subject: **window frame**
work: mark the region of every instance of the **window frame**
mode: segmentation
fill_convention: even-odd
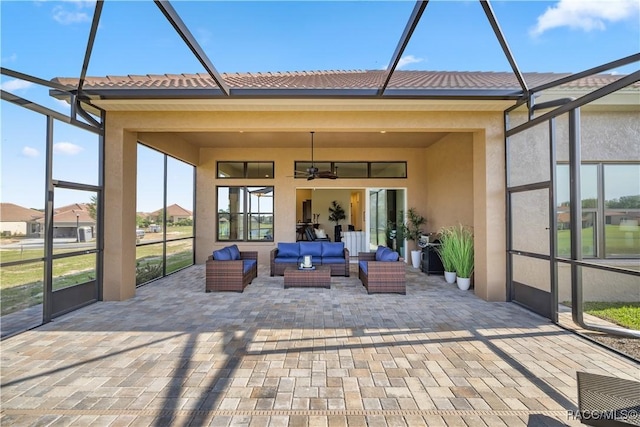
[[[338,168],[337,172],[338,178],[351,179],[407,179],[408,177],[407,161],[364,161],[360,160],[342,161],[330,161],[323,160],[319,161],[314,161],[314,166],[319,168],[321,172],[327,168],[317,166],[322,164],[326,164],[330,165],[329,170],[336,171],[336,167]],[[372,176],[372,165],[381,165],[383,164],[398,164],[403,166],[404,172],[404,176],[387,176],[383,177],[377,176]],[[340,177],[340,167],[345,164],[366,164],[366,176],[356,176]],[[310,165],[312,161],[306,160],[294,160],[294,178],[299,179],[307,179],[306,175],[302,174],[295,174],[295,171],[305,171]]]
[[[243,161],[226,160],[222,161],[216,161],[216,178],[219,179],[274,179],[275,171],[275,161]],[[242,176],[227,176],[221,175],[220,170],[220,165],[227,163],[234,163],[243,164],[243,171]],[[255,177],[249,176],[249,166],[257,164],[271,164],[271,172],[269,176],[265,176]]]
[[[596,260],[613,260],[636,259],[640,259],[640,254],[632,256],[607,256],[607,239],[606,235],[607,217],[607,212],[613,209],[606,206],[605,181],[605,170],[607,166],[617,166],[621,165],[636,166],[640,168],[640,162],[630,161],[626,162],[620,161],[583,161],[581,164],[581,171],[583,166],[588,165],[596,166],[596,207],[582,207],[583,214],[592,214],[594,218],[594,228],[593,232],[594,238],[594,254],[582,255],[586,258]],[[568,162],[557,162],[556,168],[559,166],[568,167]]]
[[[275,186],[271,185],[262,186],[258,185],[217,185],[215,189],[216,199],[216,242],[242,242],[251,243],[264,242],[271,243],[275,241],[274,235],[275,223],[275,203],[272,203],[273,210],[269,212],[254,212],[250,211],[250,200],[252,192],[251,189],[263,187],[262,188],[269,190],[265,193],[271,193],[271,197],[275,199]],[[221,215],[231,215],[230,212],[220,213],[220,189],[231,189],[236,187],[242,195],[242,199],[240,203],[242,211],[234,212],[233,215],[241,218],[242,224],[241,231],[242,237],[234,239],[221,239],[220,228],[220,223]],[[250,218],[254,217],[255,215],[268,216],[272,217],[271,224],[271,238],[266,237],[257,239],[251,238]]]

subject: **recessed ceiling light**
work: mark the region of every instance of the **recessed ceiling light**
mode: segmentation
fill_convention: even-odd
[[[383,130],[384,131],[381,131],[379,132],[383,134],[387,132]]]

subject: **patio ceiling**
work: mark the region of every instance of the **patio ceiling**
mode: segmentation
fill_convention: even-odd
[[[268,147],[277,148],[304,148],[309,146],[310,141],[309,132],[268,132],[193,132],[169,133],[168,136],[175,136],[191,144],[201,147],[230,148],[242,147],[247,149]],[[349,147],[387,147],[391,146],[407,148],[422,148],[427,147],[446,136],[449,132],[342,132],[315,132],[315,149]],[[141,133],[139,139],[144,140],[146,135],[153,135],[149,133]]]

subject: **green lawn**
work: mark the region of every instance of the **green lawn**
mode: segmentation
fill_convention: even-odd
[[[583,302],[583,308],[584,312],[606,320],[629,329],[640,330],[640,302]]]
[[[44,264],[41,260],[33,263],[0,268],[0,314],[4,315],[42,302],[43,288]],[[53,267],[53,289],[56,290],[90,281],[95,279],[95,268],[96,254],[89,254],[54,260]],[[192,240],[167,242],[167,274],[192,264]],[[137,276],[144,276],[140,268],[149,265],[156,265],[160,264],[161,244],[136,247],[136,256],[138,263]],[[26,251],[15,250],[2,250],[2,261],[26,259]],[[158,276],[157,269],[143,277],[137,277],[137,283],[141,284]],[[190,235],[192,227],[172,227],[172,231]],[[42,250],[31,250],[30,258],[42,256]],[[172,238],[177,234],[171,234]],[[162,270],[160,265],[160,275]]]
[[[617,256],[622,257],[629,256],[633,256],[637,257],[640,253],[640,232],[635,232],[621,231],[619,226],[611,225],[605,225],[605,243],[607,256]],[[582,248],[584,256],[594,256],[594,227],[582,228]],[[558,244],[557,251],[559,255],[566,256],[570,254],[570,230],[558,230]]]

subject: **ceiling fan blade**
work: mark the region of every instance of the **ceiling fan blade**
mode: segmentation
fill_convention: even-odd
[[[309,175],[307,178],[308,181],[313,180],[317,177],[314,175]]]

